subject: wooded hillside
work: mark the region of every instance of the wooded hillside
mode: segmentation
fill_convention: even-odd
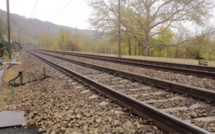
[[[25,16],[20,16],[15,14],[11,14],[10,16],[11,22],[11,35],[12,40],[14,40],[18,41],[18,28],[20,32],[20,39],[21,43],[26,44],[26,47],[38,45],[38,40],[40,36],[46,34],[53,35],[57,35],[60,30],[62,29],[70,31],[72,33],[76,32],[77,31],[81,33],[89,34],[90,35],[94,34],[94,32],[89,30],[81,30],[70,27],[62,26],[54,24],[50,22],[44,22],[37,19],[30,19],[23,17]],[[2,10],[0,10],[0,19],[1,19],[4,26],[6,29],[7,19],[6,12]],[[1,30],[0,34],[2,32]]]

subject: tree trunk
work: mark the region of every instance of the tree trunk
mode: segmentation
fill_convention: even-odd
[[[179,57],[178,56],[178,46],[176,46],[175,58]]]
[[[130,56],[131,54],[131,39],[129,37],[128,42],[129,47],[128,52]]]
[[[209,55],[209,56],[208,60],[211,61],[211,57],[212,53],[210,50]]]
[[[137,45],[135,44],[134,53],[135,57],[137,54]]]
[[[140,51],[141,47],[141,45],[142,44],[138,43],[138,56],[142,55],[141,54],[141,49]]]
[[[145,35],[145,42],[143,48],[144,46],[144,56],[150,56],[149,53],[149,47],[150,43],[149,32],[146,32]]]
[[[145,43],[144,52],[144,56],[150,56],[149,53],[149,39],[146,39]]]

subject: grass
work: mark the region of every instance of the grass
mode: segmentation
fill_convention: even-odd
[[[14,87],[10,86],[10,90],[12,95],[16,94]]]
[[[15,57],[17,53],[16,52],[12,52],[11,54],[11,58],[10,60],[8,55],[3,55],[3,57],[1,57],[1,60],[4,62],[8,62],[12,61]]]

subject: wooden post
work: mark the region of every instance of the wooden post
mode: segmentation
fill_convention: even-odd
[[[9,4],[9,0],[7,0],[7,20],[8,34],[8,47],[9,59],[11,59],[11,48],[10,35],[10,15]]]
[[[42,73],[44,78],[46,78],[46,67],[42,67]]]
[[[19,79],[20,87],[22,85],[23,81],[23,77],[22,73],[24,72],[19,72]]]
[[[7,72],[7,65],[5,64],[3,64],[4,74],[8,73]]]

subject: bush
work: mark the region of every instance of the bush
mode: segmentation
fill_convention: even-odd
[[[2,39],[0,37],[0,55],[2,58],[3,54],[9,55],[8,54],[7,50],[8,46],[8,43]]]
[[[4,41],[1,37],[0,39],[0,48],[3,48],[5,51],[8,47],[8,42]]]

